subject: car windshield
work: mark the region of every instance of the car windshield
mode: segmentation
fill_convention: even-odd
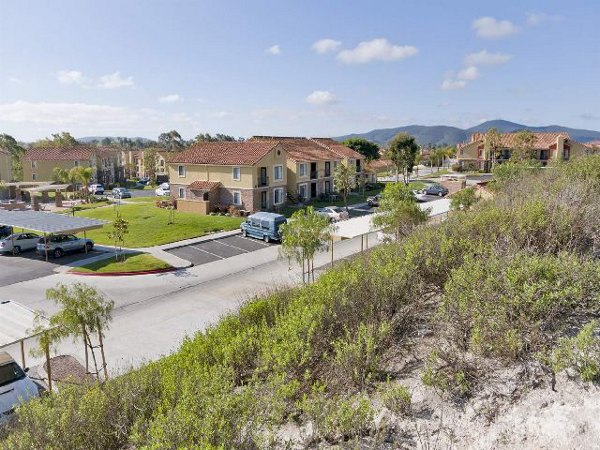
[[[5,385],[19,380],[25,378],[25,374],[21,368],[14,362],[13,362],[0,366],[0,387]]]

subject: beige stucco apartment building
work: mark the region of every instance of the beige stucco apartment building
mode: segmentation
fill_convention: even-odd
[[[82,145],[68,147],[41,147],[28,149],[23,157],[23,180],[31,182],[42,181],[52,181],[55,168],[69,170],[75,167],[90,167],[94,169],[93,181],[108,184],[113,183],[122,179],[123,173],[120,150],[108,147],[97,147]]]
[[[564,160],[568,160],[573,157],[584,155],[588,152],[588,148],[583,144],[572,140],[567,132],[543,132],[541,133],[532,133],[536,138],[533,148],[536,158],[544,165],[551,161]],[[486,138],[486,133],[474,133],[471,137],[471,142],[458,146],[457,158],[459,162],[463,167],[470,163],[475,166],[476,169],[481,170],[489,169],[491,158],[491,147]],[[517,133],[501,133],[501,144],[496,156],[496,162],[501,163],[509,159],[511,154],[517,143],[516,141]]]
[[[198,143],[183,151],[170,155],[167,164],[172,196],[177,199],[177,209],[206,214],[218,207],[226,207],[232,205],[245,211],[272,210],[285,205],[287,197],[287,152],[278,141],[262,142],[255,141],[235,142],[204,142]]]

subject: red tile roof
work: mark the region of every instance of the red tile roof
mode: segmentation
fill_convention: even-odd
[[[271,142],[251,141],[235,142],[224,141],[220,142],[202,142],[194,145],[183,151],[179,152],[168,158],[169,163],[207,164],[214,165],[244,165],[251,166],[255,164],[270,151],[280,143],[278,142]]]
[[[599,146],[600,148],[600,140],[596,140],[594,141],[593,141],[585,143],[585,145],[591,148],[593,146]]]
[[[90,160],[94,155],[103,156],[111,156],[115,155],[117,149],[109,147],[99,147],[83,145],[76,145],[78,146],[66,147],[36,147],[28,149],[25,153],[24,158],[26,160],[46,161],[73,160]]]
[[[375,170],[386,169],[393,165],[392,161],[388,159],[380,158],[381,159],[374,160],[370,162],[366,165],[366,169],[369,170]]]
[[[193,181],[189,186],[190,189],[194,190],[198,190],[211,191],[214,189],[218,188],[221,184],[220,182],[214,181]]]
[[[569,133],[564,132],[536,132],[532,134],[537,138],[533,148],[546,149],[557,142],[558,137],[562,137],[566,139],[570,139]],[[517,139],[518,133],[500,133],[501,137],[501,147],[508,148],[514,148],[517,144]],[[471,142],[483,141],[485,137],[485,133],[473,133]]]
[[[291,137],[269,136],[253,136],[249,141],[259,141],[263,142],[276,141],[280,141],[290,158],[296,161],[325,161],[340,160],[343,158],[360,159],[364,157],[348,147],[332,139],[324,138]]]

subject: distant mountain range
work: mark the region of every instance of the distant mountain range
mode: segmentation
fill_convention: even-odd
[[[110,139],[112,143],[119,143],[119,137],[105,136],[89,136],[87,137],[75,138],[80,142],[84,144],[88,144],[94,141],[98,141],[99,142],[106,138]],[[140,141],[144,143],[151,142],[152,140],[147,138],[139,137],[134,137],[132,138],[127,138],[133,141]]]
[[[491,128],[495,127],[502,132],[512,132],[525,129],[535,132],[567,132],[573,140],[584,143],[600,139],[600,131],[577,129],[554,125],[539,127],[534,127],[503,120],[492,120],[467,129],[461,129],[456,127],[446,126],[429,126],[413,125],[401,127],[385,129],[377,129],[369,132],[352,134],[333,138],[339,141],[352,137],[361,137],[381,145],[386,145],[397,133],[405,132],[415,137],[418,145],[440,145],[444,144],[451,145],[470,141],[471,134],[477,132],[484,132]]]

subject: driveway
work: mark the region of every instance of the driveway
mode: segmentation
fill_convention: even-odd
[[[168,250],[167,252],[179,257],[192,263],[197,266],[243,254],[250,253],[275,245],[274,243],[268,243],[252,238],[246,238],[240,235],[234,235],[205,241]]]
[[[54,269],[62,265],[68,265],[80,260],[100,255],[102,252],[95,249],[87,254],[83,253],[75,253],[66,255],[59,259],[49,259],[48,263],[34,251],[25,252],[17,256],[7,255],[0,254],[0,287],[6,286],[19,282],[32,280],[54,274]]]

